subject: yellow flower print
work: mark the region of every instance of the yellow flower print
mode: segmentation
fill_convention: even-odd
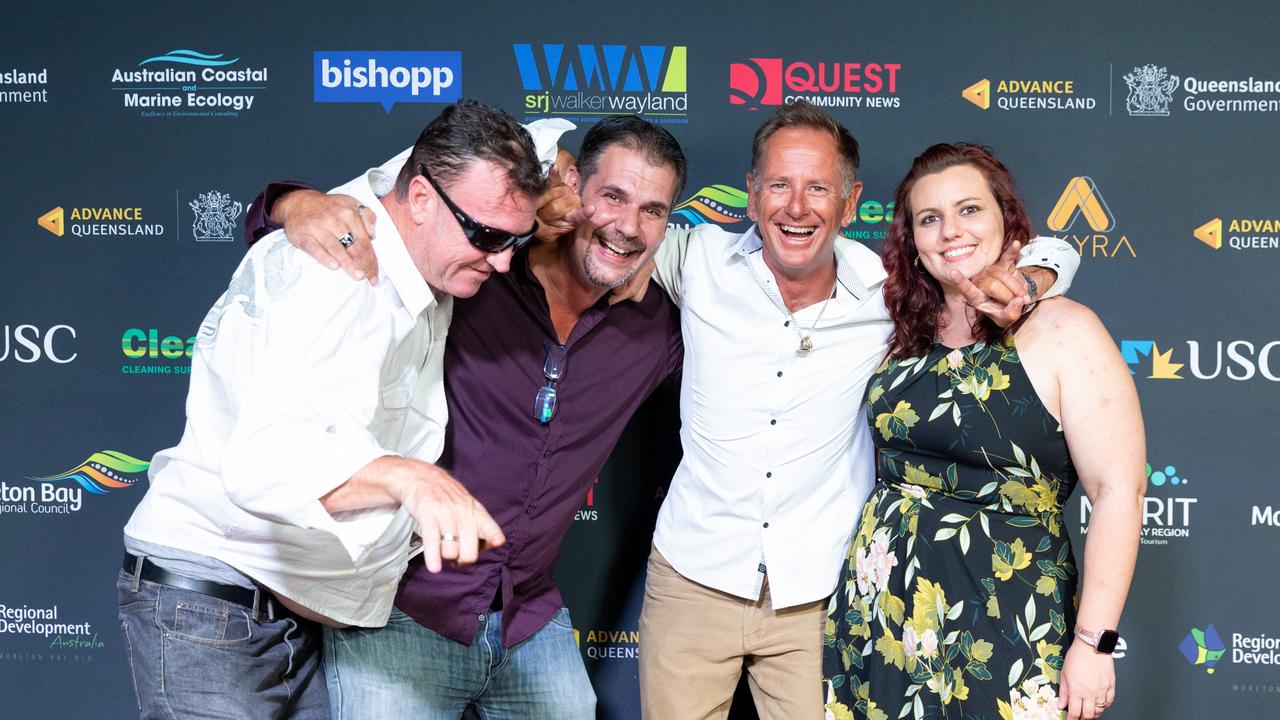
[[[1032,558],[1021,538],[1017,538],[1011,545],[1002,541],[995,541],[995,551],[992,556],[993,570],[997,578],[1007,581],[1012,577],[1014,571],[1023,569],[1029,566]]]
[[[882,413],[878,415],[875,424],[885,440],[892,438],[904,439],[908,437],[910,428],[918,422],[919,416],[913,409],[909,402],[900,400],[892,413]]]

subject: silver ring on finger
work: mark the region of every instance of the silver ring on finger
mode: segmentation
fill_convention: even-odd
[[[459,536],[452,534],[441,534],[441,542],[456,542],[459,540]]]
[[[343,246],[341,247],[348,248],[355,243],[355,239],[351,232],[347,232],[338,237],[338,243]]]
[[[362,204],[358,204],[356,209],[357,213],[363,210],[368,209],[366,205]]]

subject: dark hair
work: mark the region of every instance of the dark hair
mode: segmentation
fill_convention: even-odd
[[[894,217],[882,250],[883,263],[888,276],[884,284],[884,296],[894,327],[889,343],[890,357],[903,358],[923,355],[935,340],[943,304],[943,294],[940,284],[919,265],[912,227],[913,210],[909,201],[910,192],[920,178],[957,166],[968,165],[982,173],[1002,213],[1004,229],[1002,251],[1015,241],[1025,244],[1032,234],[1032,225],[1023,203],[1016,191],[1013,179],[1007,168],[985,147],[963,143],[933,145],[915,158],[911,168],[896,190]],[[974,337],[992,344],[1003,339],[1007,332],[981,314],[971,327]]]
[[[681,147],[671,133],[634,115],[610,116],[592,126],[584,136],[577,160],[577,167],[581,184],[597,171],[599,158],[609,147],[619,144],[642,155],[653,167],[671,166],[675,172],[676,182],[672,197],[673,203],[679,197],[687,180],[686,160]]]
[[[859,144],[850,131],[821,109],[803,100],[797,100],[779,108],[773,116],[762,124],[755,133],[752,150],[751,172],[754,189],[758,191],[760,183],[759,166],[768,140],[778,131],[787,128],[808,128],[829,134],[835,142],[841,158],[842,180],[842,196],[848,196],[856,182],[860,163]]]
[[[447,107],[423,129],[404,167],[397,178],[395,189],[398,197],[405,198],[411,181],[425,167],[436,182],[447,189],[467,166],[478,160],[488,161],[506,169],[510,190],[538,197],[545,189],[546,183],[530,134],[506,112],[472,100],[463,99]]]

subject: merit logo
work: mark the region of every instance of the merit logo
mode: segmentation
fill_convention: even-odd
[[[1223,378],[1236,381],[1247,381],[1259,376],[1273,382],[1280,382],[1280,357],[1273,360],[1272,355],[1280,346],[1280,340],[1257,342],[1242,340],[1204,342],[1190,340],[1165,346],[1163,352],[1154,339],[1121,340],[1119,344],[1122,356],[1131,369],[1131,374],[1148,379],[1177,380],[1185,379],[1184,368],[1194,379],[1209,380]],[[1174,356],[1175,346],[1185,353]],[[1138,370],[1148,367],[1150,371],[1139,374]]]
[[[381,104],[387,113],[397,102],[433,103],[451,103],[461,99],[461,51],[317,51],[313,53],[314,67],[314,101],[350,103],[373,102]]]
[[[687,123],[687,46],[642,46],[579,44],[575,45],[514,43],[513,50],[524,93],[522,106],[529,116],[559,116],[583,122],[594,122],[604,116],[626,114],[646,115],[651,122],[682,124]]]
[[[114,69],[111,78],[112,90],[121,93],[124,108],[137,109],[140,117],[236,117],[253,107],[259,93],[267,89],[269,72],[266,67],[236,67],[239,57],[228,58],[222,53],[210,54],[187,49],[178,49],[140,60],[134,69]]]
[[[1136,258],[1136,253],[1128,237],[1122,233],[1116,238],[1111,234],[1116,225],[1116,220],[1094,180],[1087,176],[1075,176],[1069,181],[1048,216],[1046,226],[1054,232],[1065,232],[1084,224],[1093,232],[1075,232],[1067,235],[1068,239],[1075,243],[1082,257],[1087,253],[1090,257],[1113,258],[1123,251]]]
[[[1226,245],[1235,250],[1280,249],[1280,218],[1233,218],[1225,221],[1221,218],[1215,218],[1194,229],[1193,235],[1196,239],[1216,250]]]
[[[1142,545],[1169,545],[1171,541],[1190,538],[1193,508],[1198,502],[1198,498],[1189,496],[1187,488],[1190,480],[1181,476],[1175,466],[1169,465],[1154,469],[1148,462],[1146,468],[1148,487],[1144,500],[1143,523],[1140,541]],[[1081,534],[1087,534],[1092,505],[1087,496],[1081,494],[1080,521]]]
[[[962,97],[983,110],[990,109],[994,99],[996,107],[1005,110],[1092,110],[1097,108],[1097,98],[1078,95],[1074,80],[1037,79],[1033,80],[1003,79],[996,81],[994,89],[990,80],[985,78],[964,89],[961,93]]]
[[[775,106],[803,100],[820,107],[881,108],[900,108],[900,98],[896,97],[898,74],[902,67],[901,63],[871,62],[825,62],[785,61],[781,58],[751,58],[744,62],[731,63],[729,71],[730,105],[748,105],[753,111],[760,106]]]

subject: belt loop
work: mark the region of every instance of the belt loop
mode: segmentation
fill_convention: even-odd
[[[261,611],[260,606],[262,598],[262,593],[261,588],[255,586],[254,591],[254,597],[252,610],[254,622],[261,621]]]
[[[141,574],[145,561],[145,556],[137,556],[135,559],[135,567],[132,574],[133,580],[131,591],[135,593],[140,591]]]

